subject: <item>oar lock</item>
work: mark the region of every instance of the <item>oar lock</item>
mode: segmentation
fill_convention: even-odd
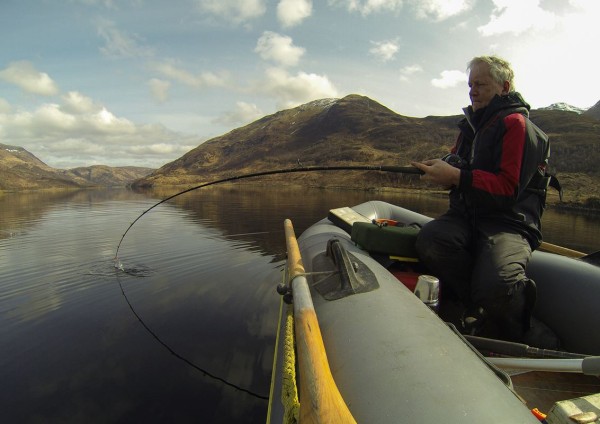
[[[283,296],[283,301],[287,304],[292,304],[293,302],[293,296],[291,286],[287,284],[281,283],[279,283],[276,289],[278,293],[282,296]]]
[[[278,294],[282,296],[285,303],[288,304],[293,304],[293,299],[292,280],[288,283],[279,283],[276,288]],[[335,275],[339,273],[339,271],[335,270],[334,271],[312,272],[308,272],[297,274],[294,278],[301,276],[307,277],[312,276],[321,276],[325,278]],[[318,284],[318,280],[317,283],[312,284]]]

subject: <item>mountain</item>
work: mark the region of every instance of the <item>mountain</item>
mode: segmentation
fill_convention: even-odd
[[[95,166],[73,168],[62,172],[76,180],[83,180],[85,184],[104,186],[125,186],[138,179],[145,177],[154,171],[154,168],[128,166],[120,167],[111,167],[103,165],[93,165]]]
[[[0,144],[0,190],[30,189],[49,188],[75,188],[80,185],[72,179],[63,175],[58,171],[50,167],[22,147]]]
[[[600,120],[600,101],[583,113],[586,115],[598,120]]]
[[[566,103],[561,102],[557,103],[554,103],[549,106],[540,108],[537,110],[557,110],[569,112],[574,112],[579,114],[583,113],[587,110],[585,109],[570,105]]]
[[[57,188],[82,188],[96,186],[124,186],[151,173],[154,169],[135,167],[119,167],[95,166],[65,170],[52,168],[22,147],[0,144],[0,190],[23,190]]]
[[[360,165],[408,165],[410,161],[441,157],[453,146],[457,133],[456,124],[461,116],[413,118],[399,115],[379,103],[363,96],[350,95],[341,99],[325,99],[308,103],[295,108],[281,111],[203,143],[180,158],[165,165],[148,176],[135,182],[133,186],[146,187],[166,185],[190,185],[257,172],[293,167],[300,163],[304,166]],[[557,173],[571,200],[578,201],[594,195],[600,196],[600,172],[597,165],[600,161],[600,124],[591,116],[555,109],[539,109],[531,111],[531,119],[549,134],[552,143],[550,172]],[[375,172],[328,172],[324,173],[298,173],[269,177],[266,181],[304,184],[332,187],[354,187],[369,188],[405,186],[424,187],[417,177]]]
[[[407,165],[413,159],[423,159],[442,156],[454,144],[457,117],[410,118],[399,115],[382,105],[366,97],[355,95],[350,95],[341,99],[324,99],[308,103],[292,109],[280,111],[206,142],[174,161],[165,165],[144,179],[135,182],[135,186],[144,186],[198,183],[230,176],[275,169],[293,167],[300,163],[305,166],[354,165],[362,164],[379,165]],[[329,186],[361,186],[378,183],[395,184],[395,178],[389,182],[390,175],[374,177],[364,175],[348,180],[347,173],[320,175],[294,175],[292,179],[319,184],[327,181]],[[290,181],[291,176],[287,175],[283,179]]]

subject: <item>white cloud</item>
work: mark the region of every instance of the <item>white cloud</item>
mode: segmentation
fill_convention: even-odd
[[[116,116],[105,107],[78,92],[71,92],[61,98],[62,103],[43,103],[31,111],[8,107],[0,107],[0,132],[3,139],[9,139],[11,143],[25,148],[39,157],[50,166],[64,168],[97,164],[150,166],[157,167],[170,160],[176,159],[198,144],[196,137],[170,131],[161,125],[142,125],[136,124],[125,118]]]
[[[593,105],[600,99],[600,81],[598,77],[600,70],[600,64],[593,50],[593,40],[600,40],[600,26],[597,21],[600,14],[600,2],[596,0],[570,0],[568,6],[557,17],[557,23],[553,29],[542,32],[534,32],[526,37],[516,37],[503,41],[503,49],[498,52],[511,61],[514,68],[518,89],[534,108],[546,106],[558,102],[563,102],[580,107],[588,107]]]
[[[197,146],[196,144],[186,145],[176,145],[168,143],[153,143],[155,144],[143,145],[135,145],[127,147],[126,151],[131,154],[149,156],[155,156],[160,157],[164,155],[174,156],[177,157],[183,155]]]
[[[403,81],[408,81],[412,75],[423,71],[423,68],[419,65],[409,65],[400,69],[400,80]]]
[[[101,106],[95,104],[91,98],[85,96],[80,93],[75,91],[72,91],[62,96],[63,102],[60,108],[62,111],[73,114],[79,114],[88,113],[100,110]]]
[[[0,79],[15,85],[29,93],[49,96],[57,94],[59,90],[54,81],[50,78],[48,74],[36,70],[32,63],[28,61],[17,61],[11,63],[4,69],[0,73]]]
[[[424,19],[431,19],[437,21],[444,20],[470,10],[476,0],[328,0],[328,5],[345,7],[350,12],[357,12],[365,16],[375,13],[388,13],[399,14],[405,4],[409,5],[417,18]]]
[[[114,22],[104,19],[99,19],[97,25],[98,35],[105,40],[105,45],[99,49],[106,56],[115,58],[122,57],[137,57],[150,56],[154,53],[151,48],[139,44],[139,41],[137,36],[127,34],[117,28]]]
[[[194,74],[186,70],[180,68],[169,62],[163,62],[156,65],[155,69],[164,76],[186,85],[196,88],[209,87],[222,87],[227,85],[228,75],[220,75],[210,72],[203,72],[199,74]]]
[[[365,16],[372,13],[383,12],[389,12],[396,13],[401,10],[404,2],[403,0],[328,0],[329,5],[346,7],[347,10],[351,12],[358,12]]]
[[[81,138],[68,138],[63,140],[59,140],[53,143],[51,150],[53,154],[63,153],[67,154],[77,152],[81,154],[88,155],[96,155],[105,153],[105,148],[88,140]]]
[[[160,103],[164,103],[168,98],[169,91],[171,84],[169,81],[162,80],[154,78],[149,80],[148,84],[150,88],[152,94],[155,99]]]
[[[399,50],[398,40],[397,40],[379,41],[380,42],[370,41],[373,46],[369,51],[381,61],[386,62],[392,60],[396,54]]]
[[[213,122],[227,125],[228,126],[245,124],[256,120],[264,116],[263,111],[255,104],[237,101],[234,110],[226,113],[217,118]]]
[[[262,59],[272,61],[284,66],[295,66],[305,52],[304,48],[293,45],[293,41],[290,37],[281,35],[270,31],[265,31],[259,39],[254,52],[258,52]]]
[[[485,36],[497,35],[507,33],[520,34],[531,29],[551,29],[557,24],[557,16],[553,13],[543,10],[540,6],[540,0],[493,0],[494,6],[494,10],[489,22],[482,26],[478,27],[478,31]]]
[[[11,104],[10,106],[9,102],[2,98],[0,98],[0,114],[10,112],[12,109]]]
[[[301,22],[312,14],[312,0],[281,0],[277,7],[277,15],[279,20],[284,27],[291,27],[300,24]]]
[[[115,4],[114,0],[77,0],[84,4],[89,5],[93,5],[100,4],[107,8],[112,9],[117,9],[117,7]]]
[[[412,4],[415,9],[417,18],[429,18],[438,21],[444,20],[470,10],[473,6],[475,0],[413,0]]]
[[[455,70],[445,70],[440,73],[440,78],[431,80],[431,84],[435,87],[444,89],[454,87],[461,83],[466,83],[468,78],[465,72]]]
[[[260,91],[268,94],[277,99],[279,108],[290,108],[318,99],[332,97],[338,97],[337,90],[327,77],[311,73],[300,72],[295,75],[290,75],[286,70],[278,68],[269,68],[266,73],[266,77],[264,82],[260,84]]]
[[[237,24],[262,16],[266,10],[266,0],[197,0],[198,6],[201,12],[207,13]]]
[[[29,116],[29,129],[34,131],[39,134],[43,134],[45,132],[52,133],[68,131],[75,131],[77,128],[77,121],[76,117],[61,110],[59,104],[44,104],[35,111],[35,113],[22,116],[25,120]]]

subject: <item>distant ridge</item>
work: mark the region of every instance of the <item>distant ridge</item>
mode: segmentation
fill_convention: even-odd
[[[150,173],[155,169],[138,167],[111,167],[100,165],[63,170],[50,167],[24,148],[0,143],[0,190],[36,190],[40,189],[83,188],[97,186],[124,186]]]

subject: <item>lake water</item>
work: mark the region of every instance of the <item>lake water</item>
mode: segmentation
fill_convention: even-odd
[[[236,185],[198,190],[173,199],[150,211],[132,227],[120,246],[119,259],[125,272],[115,268],[115,250],[124,231],[142,212],[164,197],[134,193],[125,189],[69,192],[7,194],[0,199],[0,422],[59,422],[63,423],[152,422],[264,422],[269,388],[279,299],[274,287],[281,282],[285,251],[283,220],[291,217],[298,235],[333,207],[350,206],[371,199],[385,200],[434,216],[444,211],[448,201],[442,196],[307,189],[276,189],[269,187]],[[548,210],[544,218],[546,241],[586,252],[600,248],[600,219]]]

